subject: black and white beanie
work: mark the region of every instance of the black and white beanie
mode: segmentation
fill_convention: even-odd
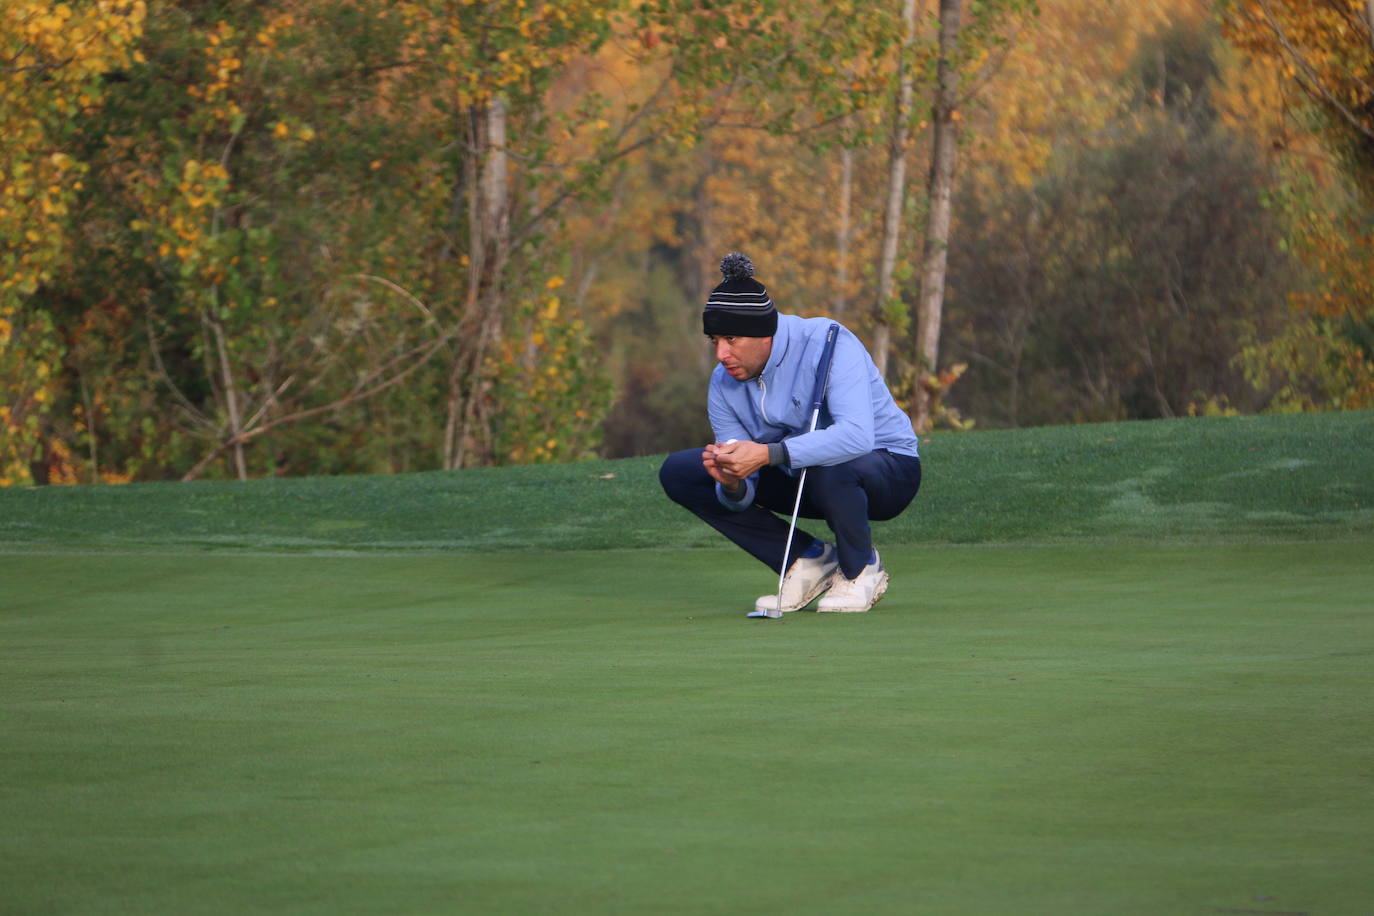
[[[711,293],[703,313],[703,328],[706,335],[750,337],[771,337],[775,335],[778,321],[778,313],[765,287],[754,278],[754,265],[746,255],[737,252],[728,254],[722,259],[720,267],[724,280]]]

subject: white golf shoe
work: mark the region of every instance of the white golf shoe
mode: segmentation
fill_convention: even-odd
[[[881,599],[888,586],[889,577],[875,549],[873,562],[866,566],[855,579],[850,580],[838,573],[834,576],[830,591],[820,600],[817,612],[846,613],[866,612]]]
[[[823,542],[823,551],[820,557],[810,558],[799,557],[791,565],[782,582],[782,597],[781,610],[786,613],[802,609],[828,588],[838,572],[838,562],[837,551],[832,544]],[[765,595],[757,599],[754,612],[750,613],[749,617],[766,616],[766,612],[777,612],[778,595]]]

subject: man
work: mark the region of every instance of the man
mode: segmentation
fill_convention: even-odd
[[[731,253],[720,263],[724,281],[713,290],[703,312],[703,328],[719,361],[709,383],[708,411],[716,442],[669,455],[659,473],[665,493],[780,575],[800,470],[809,468],[799,515],[826,520],[835,537],[833,545],[797,529],[787,555],[793,558],[782,584],[781,610],[798,611],[820,595],[819,612],[865,612],[884,595],[889,576],[872,544],[869,521],[891,519],[905,509],[919,489],[921,473],[917,439],[907,416],[898,408],[861,341],[841,327],[835,346],[830,379],[816,431],[810,432],[811,397],[824,340],[831,321],[779,314],[746,255]],[[778,596],[766,595],[756,601],[755,612],[777,606]]]

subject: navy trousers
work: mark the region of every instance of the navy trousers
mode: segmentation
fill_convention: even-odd
[[[841,570],[847,578],[855,578],[871,558],[872,542],[869,522],[892,519],[906,508],[919,490],[922,468],[918,458],[878,450],[840,465],[811,467],[808,472],[799,513],[804,518],[825,520],[834,534]],[[760,470],[754,503],[743,511],[728,510],[716,497],[715,482],[702,465],[702,449],[691,449],[669,454],[660,468],[660,481],[667,495],[780,575],[783,552],[799,480],[774,466]],[[815,537],[797,527],[788,556],[795,559],[815,542]]]

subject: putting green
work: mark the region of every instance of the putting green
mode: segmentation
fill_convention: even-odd
[[[895,584],[873,614],[748,621],[741,616],[771,576],[729,549],[430,556],[0,555],[1,735],[0,910],[11,912],[332,912],[1193,913],[1364,913],[1374,898],[1374,731],[1374,565],[1367,541],[1203,547],[1122,545],[897,547],[885,553]]]

